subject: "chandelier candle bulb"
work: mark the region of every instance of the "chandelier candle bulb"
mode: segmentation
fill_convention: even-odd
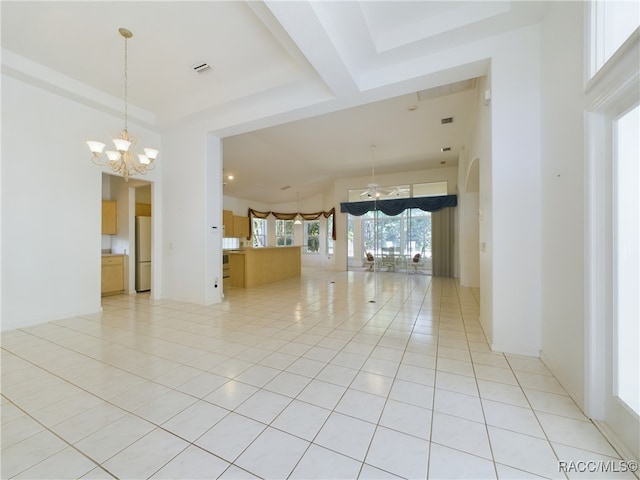
[[[131,142],[128,141],[124,139],[113,139],[113,142],[117,150],[122,153],[128,151],[130,146],[131,146]]]
[[[97,155],[101,154],[105,146],[105,144],[101,142],[93,141],[88,141],[85,143],[87,143],[89,147],[91,152],[95,155]]]
[[[110,162],[115,162],[119,160],[121,156],[121,155],[119,152],[115,151],[107,151],[105,152]]]
[[[148,159],[152,160],[156,160],[155,159],[159,153],[160,152],[156,149],[150,148],[144,148],[145,155]]]

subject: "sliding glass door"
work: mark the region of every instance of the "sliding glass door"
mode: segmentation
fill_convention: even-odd
[[[376,268],[381,271],[400,272],[411,271],[415,272],[416,268],[411,268],[412,259],[416,254],[420,254],[421,261],[419,266],[425,271],[429,270],[431,258],[431,213],[416,209],[409,209],[396,216],[389,216],[379,211],[372,211],[358,217],[349,215],[347,224],[348,242],[349,268],[371,267],[371,264],[366,262],[367,257],[374,259]]]

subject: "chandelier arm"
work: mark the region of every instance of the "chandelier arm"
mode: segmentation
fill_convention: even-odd
[[[109,164],[103,160],[101,156],[97,155],[93,155],[92,157],[92,161],[95,165],[100,166],[106,166]]]

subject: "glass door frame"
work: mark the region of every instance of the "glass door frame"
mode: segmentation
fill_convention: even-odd
[[[587,142],[585,211],[586,215],[585,246],[585,293],[586,329],[585,362],[585,412],[599,427],[627,460],[640,458],[640,448],[638,436],[640,429],[640,418],[616,396],[617,357],[616,346],[616,292],[615,288],[616,260],[615,230],[616,226],[616,123],[620,117],[640,103],[640,86],[637,74],[637,59],[639,55],[639,33],[637,29],[632,36],[587,85],[586,92],[586,120],[585,137]]]

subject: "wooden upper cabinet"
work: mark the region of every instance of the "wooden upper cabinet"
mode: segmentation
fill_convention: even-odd
[[[227,210],[223,210],[223,217],[224,237],[234,237],[234,216],[232,211]]]
[[[233,216],[233,236],[240,238],[245,238],[249,236],[249,218],[244,216]]]
[[[223,210],[223,215],[224,237],[245,238],[249,236],[249,217],[233,215],[233,211],[227,210]]]
[[[103,200],[102,203],[102,234],[107,235],[113,235],[117,234],[117,201]]]
[[[147,203],[136,203],[135,206],[135,216],[151,216],[152,208],[151,209],[151,204]]]

